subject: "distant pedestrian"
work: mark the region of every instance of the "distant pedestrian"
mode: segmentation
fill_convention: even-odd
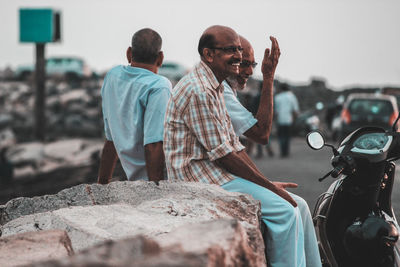
[[[299,107],[298,102],[296,97],[290,90],[289,86],[285,83],[280,86],[278,94],[275,97],[274,105],[276,118],[277,130],[278,139],[280,147],[280,156],[283,158],[289,156],[290,152],[290,142],[292,131],[292,127],[294,122],[298,115],[299,111]]]

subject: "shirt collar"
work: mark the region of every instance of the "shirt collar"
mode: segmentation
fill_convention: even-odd
[[[207,64],[202,61],[200,61],[200,62],[196,67],[200,75],[199,76],[206,88],[212,89],[223,92],[224,88],[223,84],[218,82],[218,81],[213,72]]]
[[[232,90],[233,94],[237,97],[237,90],[232,87],[227,80],[224,80],[222,84],[223,84],[224,88],[224,89],[228,87],[229,88]]]

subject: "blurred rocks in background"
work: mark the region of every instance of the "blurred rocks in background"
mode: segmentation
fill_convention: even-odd
[[[7,175],[0,176],[0,204],[5,202],[13,198],[23,196],[34,196],[49,193],[54,193],[67,187],[82,183],[89,183],[96,182],[101,148],[102,148],[103,142],[99,140],[74,138],[45,143],[37,142],[27,142],[13,145],[4,150],[4,157],[7,161],[7,165],[3,161],[0,168],[5,173],[6,166],[11,166],[12,172]],[[121,174],[122,170],[117,170],[116,175]]]
[[[100,91],[102,80],[93,80],[82,83],[82,87],[77,88],[73,88],[65,82],[56,83],[53,79],[46,82],[46,132],[47,140],[53,140],[65,137],[95,137],[100,138],[103,132],[101,112],[101,100]],[[12,81],[0,82],[0,127],[12,129],[18,142],[24,142],[33,140],[32,129],[33,131],[34,93],[34,88],[29,83]]]

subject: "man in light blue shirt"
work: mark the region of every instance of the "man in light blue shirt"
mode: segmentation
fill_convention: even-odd
[[[167,104],[171,94],[171,83],[164,77],[156,74],[163,61],[163,53],[161,49],[162,40],[158,33],[150,29],[146,28],[135,33],[132,38],[132,44],[127,51],[128,66],[116,66],[107,73],[101,90],[102,100],[102,107],[106,140],[103,149],[98,178],[98,183],[104,184],[109,182],[112,176],[117,159],[119,158],[128,180],[145,180],[156,181],[164,179],[165,160],[162,148],[163,134],[163,123]]]
[[[253,70],[257,64],[254,58],[254,52],[252,46],[244,37],[240,36],[241,45],[243,49],[241,62],[238,75],[228,77],[224,82],[224,97],[226,108],[230,117],[235,132],[238,136],[242,134],[256,142],[263,144],[267,143],[271,130],[273,114],[273,83],[274,75],[280,54],[279,46],[275,38],[271,36],[272,45],[271,49],[266,49],[262,63],[263,83],[259,107],[255,118],[248,110],[241,105],[236,96],[236,91],[244,89],[246,85],[248,78],[253,74]],[[309,208],[305,200],[290,192],[290,196],[295,200],[298,205],[303,225],[304,235],[304,247],[306,267],[321,267],[321,262],[315,232]],[[231,185],[222,185],[223,188],[229,191],[241,191]],[[296,184],[289,183],[290,187],[297,187]]]
[[[299,111],[299,107],[298,102],[296,97],[290,90],[289,86],[286,84],[281,84],[279,92],[275,97],[275,108],[277,128],[278,140],[279,140],[281,157],[288,157],[290,153],[290,142],[292,127],[293,123],[297,116]]]

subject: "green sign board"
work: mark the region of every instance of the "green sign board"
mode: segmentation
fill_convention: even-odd
[[[43,43],[52,42],[60,40],[60,17],[59,13],[51,9],[19,9],[20,33],[20,42],[26,42]]]

